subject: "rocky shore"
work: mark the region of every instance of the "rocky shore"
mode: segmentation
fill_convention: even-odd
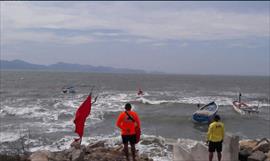
[[[46,150],[42,150],[34,152],[17,155],[6,155],[0,154],[0,161],[126,161],[123,151],[123,147],[120,143],[112,147],[107,146],[105,141],[98,141],[87,145],[80,145],[75,142],[71,144],[70,148],[62,151],[53,152]],[[239,142],[239,137],[234,135],[226,134],[223,145],[223,161],[270,161],[270,139],[266,138],[254,140],[240,140]],[[208,161],[208,149],[206,145],[202,142],[188,139],[178,139],[176,142],[166,143],[165,144],[169,145],[171,150],[169,150],[173,152],[173,161]],[[141,154],[137,153],[137,161],[154,161],[150,158],[145,154]]]
[[[239,136],[237,136],[230,134],[226,133],[225,136],[223,143],[222,158],[223,161],[270,161],[270,139],[265,138],[256,140],[240,140],[239,142]],[[206,144],[200,141],[189,140],[185,139],[178,139],[176,143],[173,144],[173,161],[208,161],[208,148]]]
[[[115,147],[108,147],[106,146],[104,141],[101,141],[96,143],[87,145],[88,146],[82,145],[77,144],[79,143],[72,143],[70,148],[65,150],[56,152],[52,152],[47,150],[38,151],[31,153],[19,155],[0,155],[0,161],[126,161],[125,154],[124,156],[123,150],[123,146],[119,145]],[[137,161],[152,161],[154,160],[149,158],[146,156],[137,154]],[[130,160],[131,158],[131,153],[130,155]]]
[[[239,160],[242,161],[270,161],[270,140],[265,138],[264,138],[260,140],[245,140],[239,141],[240,149],[239,156]]]

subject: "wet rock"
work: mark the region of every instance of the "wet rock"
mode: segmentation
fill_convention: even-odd
[[[256,151],[254,152],[249,156],[247,161],[264,161],[266,159],[266,155],[262,152],[260,151]]]

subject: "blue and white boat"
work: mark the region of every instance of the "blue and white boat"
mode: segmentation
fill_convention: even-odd
[[[201,107],[200,109],[193,113],[192,118],[193,121],[197,123],[210,123],[216,114],[218,110],[218,105],[214,102],[210,102],[212,103],[206,104],[206,105]]]

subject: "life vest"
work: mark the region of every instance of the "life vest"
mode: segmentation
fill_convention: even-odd
[[[134,120],[134,121],[131,119],[130,118],[126,113],[127,112],[121,112],[117,120],[116,124],[121,130],[121,134],[124,135],[132,135],[136,134],[136,127],[139,128],[140,128],[140,121],[138,116],[136,112],[132,111],[128,111],[128,113]]]

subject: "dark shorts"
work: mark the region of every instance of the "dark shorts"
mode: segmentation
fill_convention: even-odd
[[[214,151],[221,152],[222,150],[222,142],[221,141],[219,142],[213,142],[209,141],[209,147],[208,151],[211,152],[216,152]]]
[[[136,142],[136,135],[135,134],[133,135],[122,135],[122,142],[125,144],[129,142],[132,144],[135,144]]]

